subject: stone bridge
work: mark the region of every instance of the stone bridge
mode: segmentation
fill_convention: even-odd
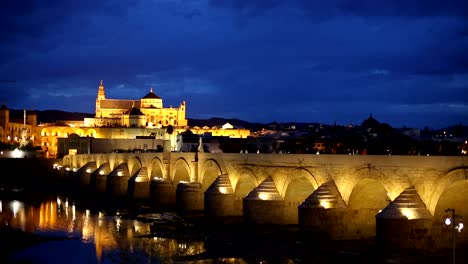
[[[146,199],[158,207],[173,206],[182,211],[202,210],[208,216],[218,217],[229,216],[241,216],[248,224],[273,224],[298,225],[305,232],[332,239],[356,239],[378,237],[384,243],[408,247],[430,247],[438,245],[450,245],[451,227],[444,226],[443,222],[447,208],[455,209],[458,215],[468,216],[468,156],[456,156],[337,155],[226,153],[161,152],[157,153],[120,153],[75,155],[65,156],[59,167],[64,177],[77,178],[80,185],[92,187],[94,191],[115,195],[129,195],[135,199]],[[459,243],[468,243],[467,230],[457,235]]]

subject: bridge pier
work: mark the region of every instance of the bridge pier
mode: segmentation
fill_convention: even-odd
[[[238,216],[242,216],[242,210],[235,211],[235,197],[233,189],[231,183],[227,174],[222,174],[216,179],[204,193],[204,212],[207,217],[213,217]]]
[[[323,208],[299,208],[299,228],[305,233],[310,234],[322,239],[331,240],[342,240],[363,239],[367,239],[375,237],[375,215],[377,212],[373,210],[355,210],[347,208],[331,208],[327,209]]]
[[[175,189],[171,181],[165,180],[161,178],[155,178],[151,180],[149,189],[150,195],[149,202],[152,207],[159,209],[175,208],[176,202]]]
[[[406,189],[388,206],[376,215],[376,234],[378,247],[382,250],[388,250],[429,249],[435,246],[429,242],[434,242],[433,225],[437,221],[426,208],[426,206],[418,194],[414,186]]]
[[[88,162],[87,164],[77,170],[76,174],[77,176],[78,186],[80,190],[88,190],[90,186],[91,173],[97,169],[96,163],[94,162]]]
[[[94,171],[96,172],[91,173],[90,178],[90,189],[92,192],[101,193],[105,193],[106,191],[107,181],[107,177],[108,175],[98,171]]]
[[[267,201],[259,200],[255,200],[244,198],[243,205],[243,212],[244,222],[247,224],[259,225],[266,224],[274,224],[281,225],[285,224],[283,218],[283,213],[284,201],[280,200],[273,200]]]
[[[128,183],[130,178],[131,177],[127,176],[108,175],[107,180],[106,189],[106,193],[111,197],[122,197],[127,195],[128,189]]]
[[[176,194],[176,206],[177,210],[181,212],[202,211],[204,210],[204,195],[202,190],[202,186],[199,182],[194,182],[186,183],[182,182],[177,185]]]
[[[130,177],[128,169],[128,166],[125,164],[121,164],[115,168],[107,177],[106,191],[109,196],[114,197],[122,197],[127,195],[128,189],[128,184]]]
[[[130,178],[128,182],[128,191],[129,197],[135,200],[148,200],[150,197],[150,181],[148,175],[147,168],[145,167],[141,167],[135,175]]]

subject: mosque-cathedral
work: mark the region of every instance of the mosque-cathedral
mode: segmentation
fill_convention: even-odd
[[[89,118],[85,119],[85,126],[112,126],[137,127],[159,127],[171,125],[177,127],[184,127],[188,125],[186,117],[186,102],[184,101],[176,108],[170,107],[164,108],[162,98],[155,94],[152,87],[145,96],[138,100],[126,99],[110,99],[106,98],[103,82],[101,79],[96,100],[96,107],[95,118]]]
[[[46,153],[48,157],[57,157],[57,153],[68,151],[71,144],[76,145],[77,153],[86,152],[82,149],[90,148],[89,140],[94,139],[93,146],[101,146],[101,152],[107,152],[122,149],[136,148],[140,149],[153,148],[165,139],[170,139],[172,149],[176,151],[177,135],[189,129],[195,134],[239,138],[247,138],[250,134],[250,130],[242,128],[235,128],[228,124],[221,127],[190,127],[186,115],[186,102],[184,101],[177,107],[164,107],[162,98],[157,95],[151,87],[149,92],[140,99],[110,99],[106,98],[103,81],[101,80],[98,87],[98,91],[96,99],[95,114],[94,118],[85,118],[81,121],[70,121],[64,120],[53,123],[38,124],[37,114],[33,111],[24,111],[24,120],[10,120],[9,110],[4,104],[0,108],[0,141],[4,143],[18,142],[16,143],[32,142],[34,146],[41,146]],[[166,130],[170,125],[174,131],[168,135]],[[152,141],[148,145],[148,140]],[[75,154],[71,152],[66,154]]]

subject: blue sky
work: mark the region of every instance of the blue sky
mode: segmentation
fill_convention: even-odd
[[[92,1],[29,0],[5,2],[0,12],[1,35],[0,40],[0,101],[11,109],[58,110],[93,113],[99,80],[104,80],[107,98],[138,99],[149,93],[150,87],[164,100],[164,106],[178,106],[184,99],[187,103],[187,117],[192,118],[226,117],[255,122],[317,122],[331,124],[359,124],[371,114],[378,120],[396,126],[440,128],[461,123],[468,125],[468,2],[456,0],[446,1],[408,1],[340,0],[318,1],[296,0],[193,0],[189,1],[173,0]]]

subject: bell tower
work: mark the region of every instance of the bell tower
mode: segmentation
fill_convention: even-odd
[[[103,80],[101,80],[98,88],[98,92],[96,100],[96,112],[95,117],[98,118],[102,116],[101,109],[101,100],[105,100],[106,99],[105,94],[104,86],[103,84]]]

